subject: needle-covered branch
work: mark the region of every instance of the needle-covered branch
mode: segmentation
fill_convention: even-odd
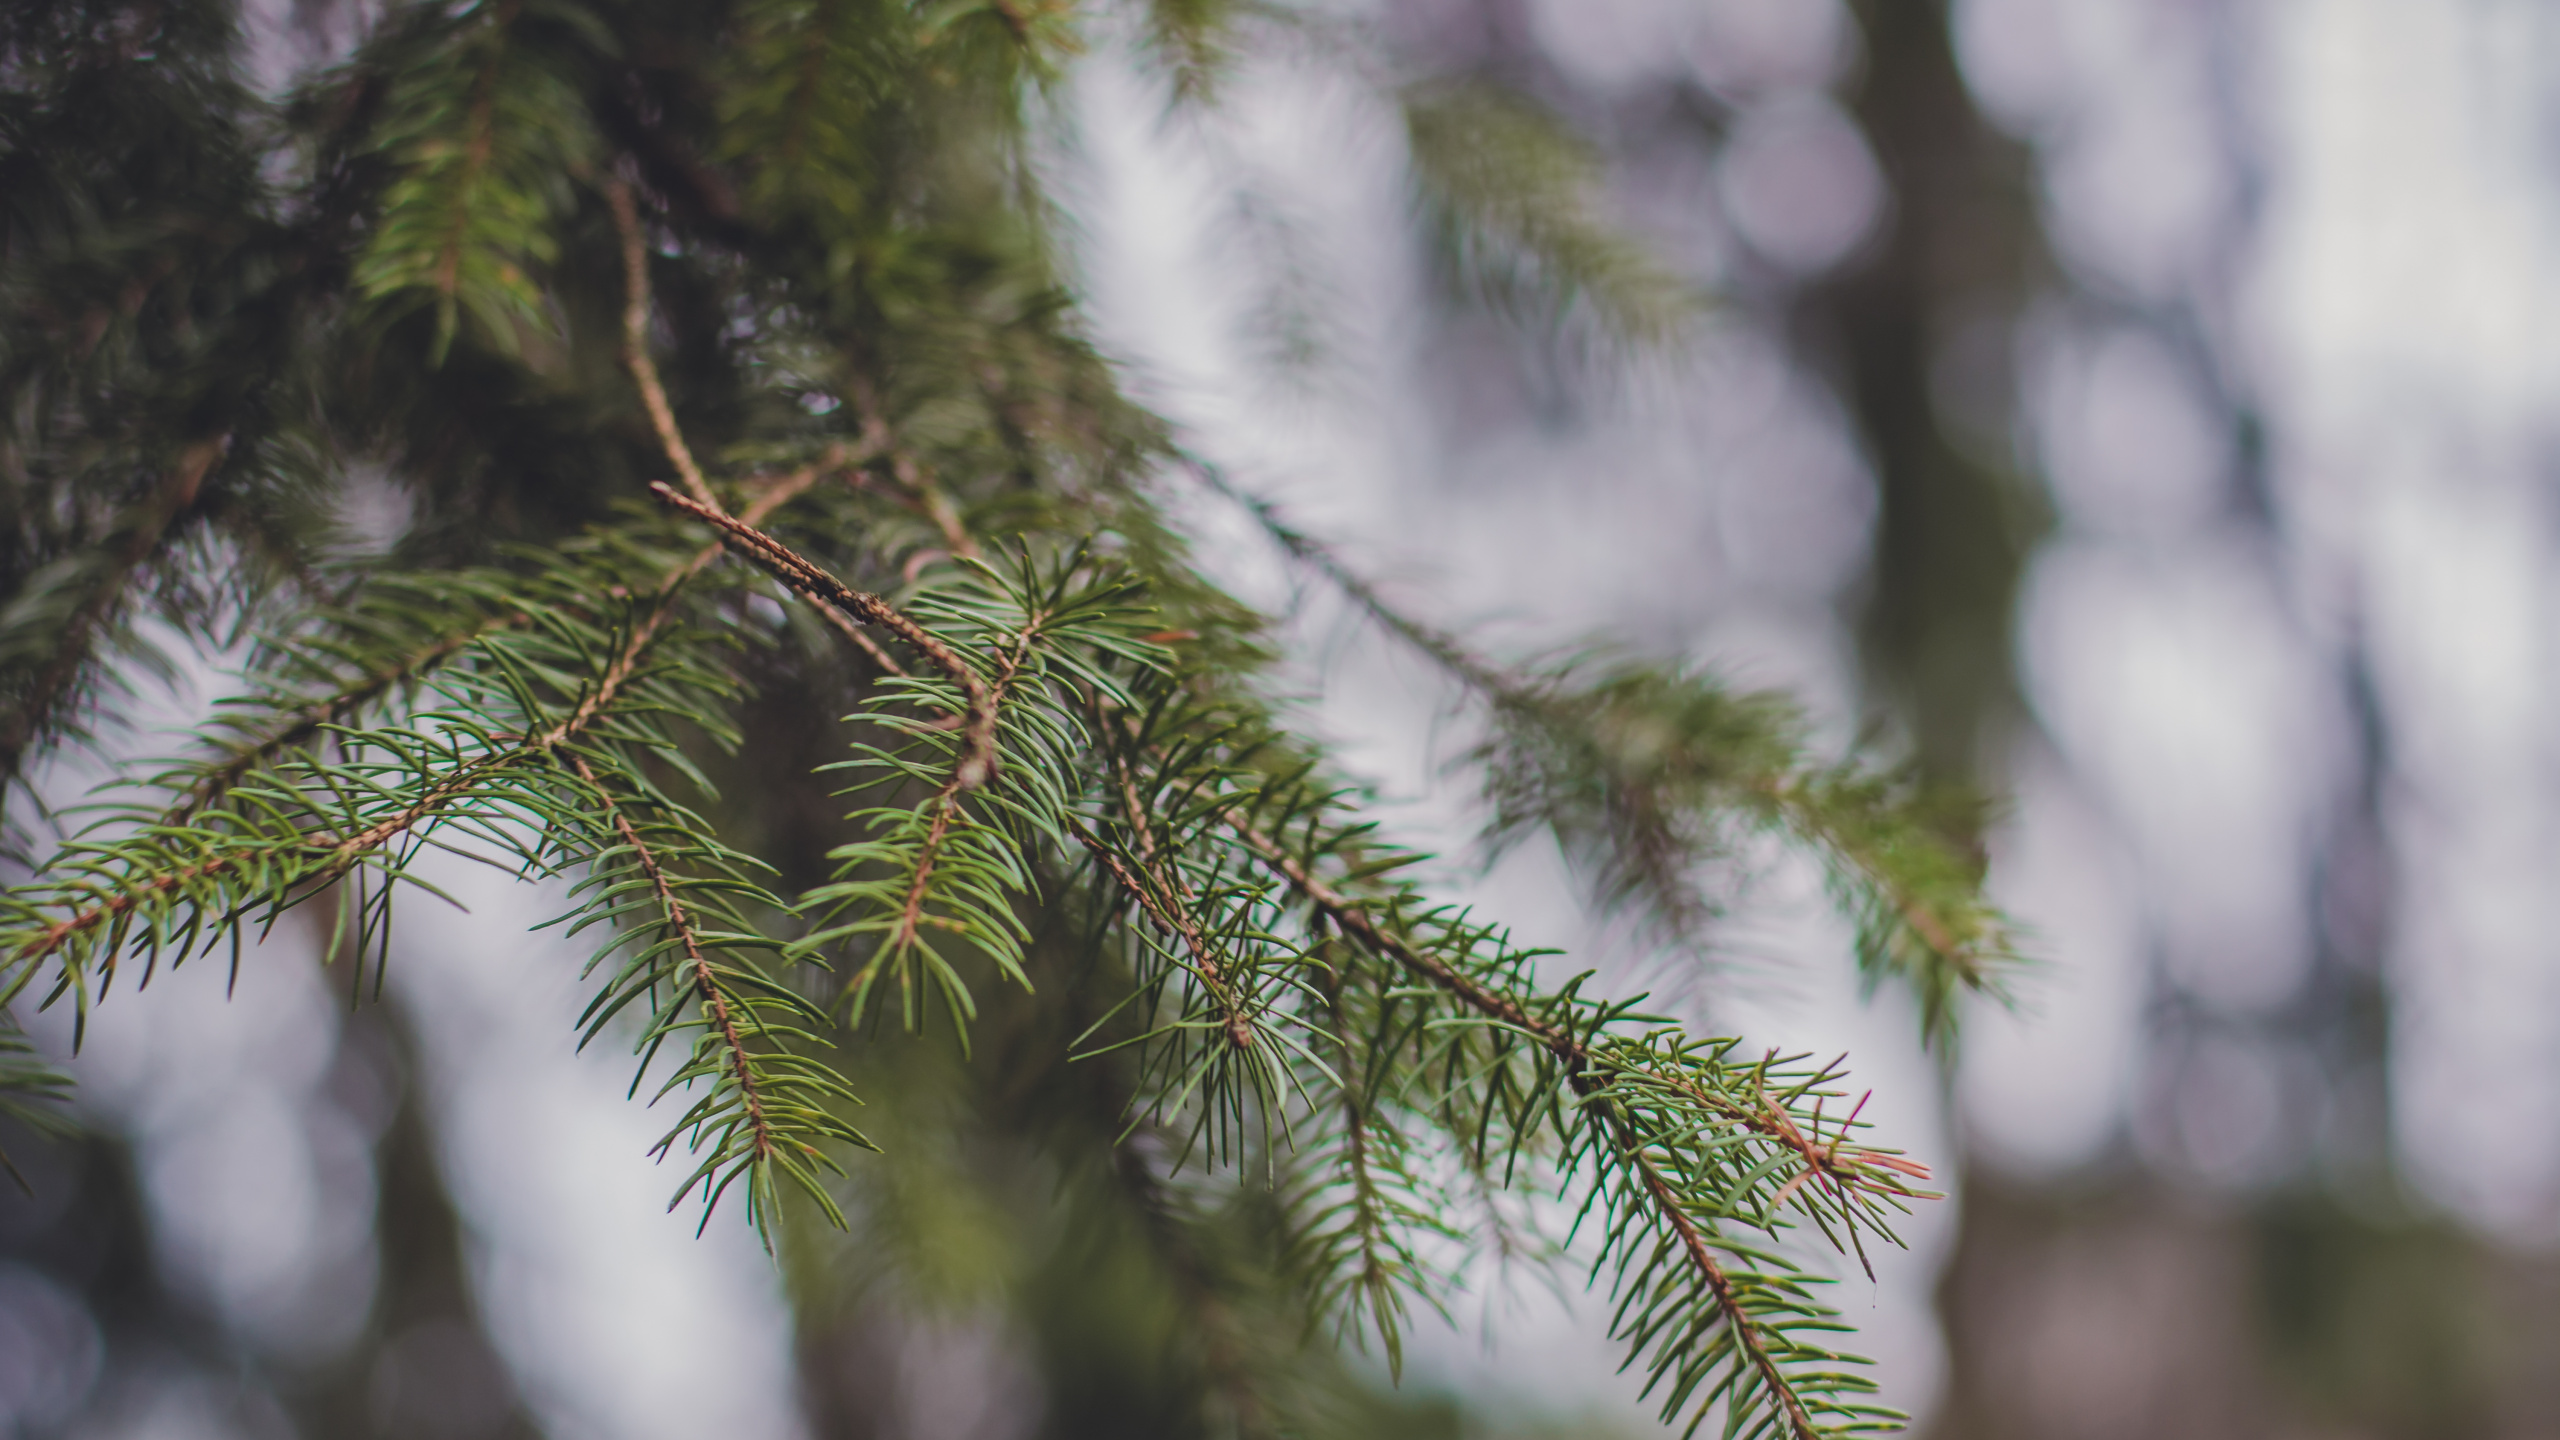
[[[716,527],[731,550],[803,597],[863,624],[881,627],[924,654],[964,696],[964,752],[953,773],[961,789],[984,785],[998,764],[996,698],[992,689],[943,641],[879,597],[852,589],[766,533],[660,484],[651,488],[663,502]]]
[[[1410,885],[1381,879],[1412,859],[1381,846],[1297,769],[1274,774],[1250,763],[1271,745],[1202,713],[1198,725],[1238,762],[1198,782],[1218,836],[1241,848],[1298,898],[1309,955],[1325,955],[1331,995],[1363,971],[1345,955],[1379,961],[1377,1018],[1350,1016],[1335,1002],[1324,1019],[1337,1054],[1324,1069],[1361,1118],[1321,1151],[1335,1178],[1315,1185],[1308,1244],[1338,1269],[1331,1290],[1392,1348],[1400,1311],[1380,1301],[1381,1276],[1393,1275],[1404,1293],[1432,1298],[1427,1268],[1400,1262],[1431,1228],[1403,1216],[1381,1222],[1369,1139],[1400,1133],[1385,1117],[1402,1112],[1469,1145],[1504,1170],[1549,1171],[1585,1198],[1623,1301],[1617,1331],[1652,1368],[1669,1416],[1725,1414],[1747,1434],[1772,1423],[1793,1437],[1863,1432],[1891,1419],[1861,1399],[1873,1387],[1820,1339],[1836,1322],[1810,1295],[1814,1282],[1773,1248],[1732,1238],[1738,1229],[1772,1237],[1801,1222],[1861,1259],[1869,1236],[1892,1242],[1891,1215],[1922,1194],[1910,1185],[1927,1172],[1893,1152],[1856,1142],[1860,1107],[1841,1104],[1836,1067],[1811,1070],[1771,1057],[1744,1063],[1731,1040],[1698,1042],[1632,1007],[1538,986],[1526,957],[1491,932],[1431,906]],[[1199,775],[1202,761],[1167,739],[1153,749],[1167,769]],[[1433,1088],[1399,1076],[1448,1076]],[[1428,1203],[1389,1208],[1429,1216]]]
[[[859,1101],[823,1056],[824,1013],[783,982],[771,958],[760,966],[749,957],[777,949],[741,910],[742,905],[780,912],[785,904],[748,878],[754,863],[722,846],[690,815],[655,795],[640,794],[636,776],[600,777],[587,756],[573,753],[569,761],[607,827],[573,896],[593,898],[570,914],[569,934],[603,923],[614,936],[589,965],[592,971],[620,949],[625,960],[580,1019],[590,1042],[634,1003],[647,1007],[647,1023],[637,1039],[644,1075],[658,1047],[691,1031],[690,1053],[659,1085],[659,1096],[699,1086],[702,1092],[654,1148],[664,1155],[682,1138],[701,1159],[670,1201],[671,1210],[700,1188],[706,1222],[728,1188],[744,1179],[749,1220],[765,1231],[787,1178],[840,1226],[844,1221],[824,1177],[843,1174],[830,1143],[873,1148],[838,1112]],[[688,857],[690,872],[674,869],[673,854]]]
[[[1324,544],[1208,466],[1192,465],[1204,483],[1244,508],[1287,556],[1328,580],[1382,628],[1426,656],[1483,701],[1490,734],[1466,759],[1481,770],[1495,812],[1486,837],[1497,851],[1543,829],[1590,874],[1603,907],[1640,909],[1664,938],[1694,948],[1716,909],[1701,881],[1744,860],[1750,839],[1764,834],[1817,858],[1837,898],[1859,925],[1858,958],[1870,984],[1892,977],[1909,985],[1920,1003],[1925,1037],[1941,1044],[1952,1037],[1957,1004],[1968,993],[2000,997],[2020,958],[2008,920],[1981,895],[1980,806],[1966,797],[1857,763],[1821,764],[1807,756],[1809,725],[1797,705],[1775,694],[1733,691],[1710,674],[1601,652],[1541,667],[1507,668],[1474,653],[1454,637],[1407,614]]]
[[[1162,1312],[1196,1335],[1203,1413],[1284,1434],[1318,1333],[1399,1347],[1475,1260],[1598,1260],[1624,1348],[1676,1422],[1793,1439],[1878,1428],[1813,1271],[1865,1258],[1927,1175],[1885,1144],[1841,1069],[1689,1032],[1433,895],[1271,693],[1266,623],[1200,573],[1156,478],[1183,458],[1088,338],[1041,181],[1038,91],[1075,37],[1066,8],[765,0],[662,6],[390,1],[347,61],[275,105],[238,78],[237,5],[169,0],[104,48],[76,2],[8,31],[31,170],[0,253],[0,448],[19,509],[0,533],[2,752],[34,753],[155,662],[141,619],[245,672],[184,758],[134,770],[0,901],[0,1101],[49,1114],[54,1083],[8,1023],[45,1002],[82,1015],[108,989],[314,916],[355,1000],[382,980],[396,908],[456,853],[567,892],[558,926],[593,943],[583,1042],[630,1043],[704,1220],[728,1196],[807,1269],[819,1217],[863,1228],[848,1252],[896,1248],[895,1221],[864,1202],[939,1174],[930,1155],[1023,1146],[1068,1188],[1107,1170],[1152,1235]],[[1330,549],[1239,493],[1284,551],[1466,687],[1498,846],[1540,830],[1654,937],[1694,947],[1738,870],[1789,846],[1825,867],[1870,974],[1910,982],[1933,1033],[2000,978],[2010,943],[1981,895],[1970,817],[1888,770],[1816,757],[1795,707],[1611,652],[1515,664],[1406,613]],[[1649,284],[1587,206],[1587,168],[1561,127],[1485,88],[1415,87],[1396,77],[1379,94],[1408,118],[1422,200],[1474,275],[1626,318]],[[1238,38],[1219,15],[1296,25],[1279,9],[1163,2],[1147,28],[1189,86]],[[938,1215],[982,1270],[1029,1235]],[[874,1129],[910,1152],[855,1160],[854,1090],[882,1103]],[[1548,1234],[1556,1196],[1580,1228]]]

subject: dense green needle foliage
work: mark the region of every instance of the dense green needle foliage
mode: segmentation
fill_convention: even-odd
[[[1058,1020],[1057,1053],[1009,1041],[1006,1086],[1083,1076],[1107,1123],[1056,1128],[1054,1149],[1097,1148],[1158,1237],[1205,1335],[1246,1311],[1212,1250],[1220,1195],[1259,1195],[1273,1241],[1259,1262],[1294,1327],[1399,1346],[1482,1244],[1596,1260],[1623,1344],[1675,1424],[1804,1437],[1892,1428],[1847,1354],[1807,1244],[1864,1260],[1927,1173],[1871,1139],[1842,1069],[1702,1038],[1428,893],[1262,686],[1260,622],[1194,570],[1157,497],[1197,473],[1080,339],[1036,165],[1049,86],[1094,29],[1133,21],[1176,95],[1207,104],[1241,25],[1317,22],[1218,5],[907,4],[900,0],[395,3],[352,56],[273,103],[250,90],[227,5],[36,2],[0,19],[0,480],[10,501],[0,646],[9,839],[23,874],[0,901],[0,1002],[86,1013],[110,985],[222,956],[308,906],[360,1002],[391,961],[394,907],[433,892],[431,856],[462,853],[559,886],[566,931],[595,941],[582,1042],[630,1045],[705,1219],[729,1196],[790,1255],[796,1213],[864,1225],[866,1176],[918,1161],[854,1128],[855,1091],[928,1035],[969,1051],[998,995]],[[1890,773],[1813,757],[1791,706],[1625,656],[1508,667],[1388,608],[1322,546],[1257,505],[1273,540],[1466,685],[1482,706],[1493,843],[1551,834],[1615,905],[1694,945],[1727,877],[1769,841],[1813,854],[1858,922],[1866,973],[1917,992],[1932,1036],[2011,959],[2001,919],[1981,903],[1963,814]],[[1521,97],[1403,76],[1418,177],[1455,252],[1492,290],[1585,306],[1626,332],[1682,301],[1584,206],[1577,148]],[[241,665],[195,752],[130,773],[79,808],[39,814],[22,762],[94,738],[103,696],[172,644]],[[831,799],[817,852],[779,841],[757,775],[766,692],[796,688],[836,700],[828,757],[792,782]],[[1294,1428],[1282,1345],[1206,1344],[1223,1415],[1243,1429]],[[41,1112],[61,1084],[0,1032],[0,1105]],[[387,549],[339,523],[367,495],[407,510]],[[1544,1234],[1537,1196],[1575,1218]]]

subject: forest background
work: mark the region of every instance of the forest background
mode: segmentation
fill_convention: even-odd
[[[1718,1001],[1745,1031],[1855,1053],[1897,1139],[1965,1176],[1852,1308],[1898,1399],[1943,1435],[2529,1434],[2551,1412],[2560,1275],[2547,1258],[2560,1182],[2560,976],[2542,896],[2556,855],[2549,415],[2554,397],[2553,23],[2537,5],[1973,0],[1961,5],[1448,1],[1369,16],[1403,53],[1521,83],[1598,145],[1626,225],[1716,302],[1662,350],[1595,357],[1449,300],[1413,222],[1393,119],[1285,50],[1245,58],[1214,122],[1180,124],[1107,28],[1060,91],[1079,143],[1060,152],[1098,339],[1190,443],[1433,620],[1524,649],[1604,632],[1808,696],[1843,743],[1870,719],[2013,797],[1992,842],[1994,889],[2039,935],[2025,1016],[1977,1015],[1943,1095],[1891,993],[1865,1007],[1805,877],[1773,874],[1720,929]],[[419,906],[393,991],[405,1036],[370,1035],[317,979],[256,1006],[110,1009],[81,1065],[86,1099],[117,1137],[92,1157],[29,1162],[51,1192],[124,1174],[122,1229],[84,1233],[102,1191],[0,1210],[0,1411],[26,1433],[279,1433],[297,1366],[345,1369],[350,1423],[392,1434],[1038,1434],[1044,1382],[986,1306],[852,1327],[828,1374],[859,1373],[869,1409],[813,1422],[786,1312],[752,1243],[667,1220],[616,1070],[560,1058],[572,997],[525,1014],[504,892],[484,893],[469,929]],[[1233,506],[1203,494],[1186,511],[1223,579],[1290,622],[1296,674],[1352,770],[1390,797],[1403,832],[1461,853],[1478,817],[1446,779],[1452,697],[1267,551]],[[1396,1426],[1645,1433],[1588,1307],[1491,1279],[1445,1338],[1417,1342]],[[1585,918],[1560,864],[1526,849],[1468,885],[1521,929],[1645,966],[1637,938]],[[275,77],[353,38],[356,11],[252,6]],[[428,1320],[376,1334],[363,1318],[406,1276]]]

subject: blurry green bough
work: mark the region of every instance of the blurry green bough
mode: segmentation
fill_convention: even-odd
[[[315,899],[356,990],[381,982],[395,905],[445,850],[564,883],[567,931],[596,937],[584,1039],[630,1037],[655,1094],[683,1107],[658,1147],[692,1161],[676,1200],[734,1197],[769,1235],[800,1205],[842,1224],[858,1064],[884,1030],[972,1036],[991,986],[1074,1017],[1067,1061],[1111,1094],[1110,1154],[1178,1253],[1205,1189],[1258,1190],[1279,1208],[1273,1276],[1306,1322],[1399,1351],[1413,1304],[1439,1305],[1468,1238],[1451,1220],[1524,1192],[1565,1195],[1616,1296],[1615,1329],[1673,1421],[1800,1437],[1889,1430],[1792,1240],[1803,1231],[1863,1260],[1927,1173],[1874,1143],[1841,1070],[1692,1036],[1432,899],[1256,689],[1257,621],[1192,570],[1148,488],[1180,458],[1077,337],[1026,154],[1033,93],[1095,20],[1051,4],[503,2],[394,6],[356,56],[272,112],[233,76],[237,44],[221,5],[31,5],[6,18],[0,361],[15,519],[0,632],[14,844],[33,868],[0,901],[0,1002],[86,1013],[116,979],[225,954]],[[1257,508],[1275,538],[1469,685],[1485,705],[1496,842],[1543,829],[1589,867],[1600,896],[1686,931],[1714,907],[1701,879],[1758,834],[1812,851],[1857,919],[1868,974],[1908,982],[1940,1035],[1958,994],[1996,986],[2010,941],[1922,798],[1884,774],[1811,761],[1791,708],[1656,665],[1501,668],[1387,607],[1319,545]],[[158,614],[190,640],[262,636],[195,754],[121,788],[48,847],[18,777],[21,758],[88,737],[97,695]],[[1516,106],[1410,87],[1417,158],[1502,250],[1630,307],[1643,289]],[[750,758],[758,684],[849,686],[838,842],[805,886],[748,852],[758,809],[712,783]],[[1182,92],[1201,95],[1241,11],[1166,4],[1146,18]],[[397,549],[371,557],[328,519],[361,485],[388,486],[411,511]],[[44,1116],[62,1081],[0,1032],[0,1106]],[[1284,1386],[1225,1349],[1232,1415],[1285,1413]],[[1187,1303],[1226,1315],[1218,1266],[1185,1265]],[[184,184],[135,173],[186,147]]]

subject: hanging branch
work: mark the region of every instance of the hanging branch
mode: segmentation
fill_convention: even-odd
[[[0,992],[0,1005],[14,999],[35,975],[38,964],[104,926],[109,936],[97,948],[109,954],[109,974],[126,917],[207,884],[246,873],[253,888],[227,901],[205,895],[185,929],[192,936],[207,911],[220,916],[225,927],[239,923],[240,910],[272,891],[276,910],[333,883],[390,840],[408,832],[492,775],[550,752],[581,734],[615,702],[671,613],[663,599],[629,630],[600,675],[565,716],[518,741],[459,762],[387,814],[341,837],[304,823],[307,818],[280,811],[262,794],[255,811],[226,815],[243,833],[212,832],[193,825],[154,826],[122,847],[141,846],[140,854],[114,844],[99,848],[109,860],[120,855],[138,870],[133,884],[118,885],[99,877],[66,889],[94,897],[24,936],[6,951],[6,962],[20,971]],[[169,867],[153,863],[170,855],[212,850],[210,857]],[[38,908],[21,901],[12,907],[24,915]]]
[[[653,851],[649,848],[583,756],[571,756],[571,768],[593,790],[615,833],[632,856],[665,918],[671,937],[681,948],[683,961],[705,1012],[728,1055],[743,1100],[752,1153],[760,1160],[770,1157],[774,1147],[773,1135],[736,1015],[707,955],[699,932]]]
[[[1226,814],[1228,829],[1311,904],[1325,921],[1368,951],[1456,1000],[1486,1021],[1532,1041],[1555,1060],[1560,1076],[1610,1139],[1606,1157],[1630,1169],[1645,1200],[1672,1234],[1739,1352],[1799,1440],[1813,1440],[1828,1432],[1814,1422],[1800,1393],[1806,1378],[1789,1373],[1772,1343],[1768,1307],[1794,1312],[1798,1302],[1765,1284],[1746,1286],[1715,1256],[1719,1244],[1680,1195],[1651,1152],[1656,1143],[1638,1117],[1648,1091],[1675,1095],[1689,1113],[1767,1137],[1792,1152],[1802,1172],[1769,1203],[1768,1212],[1800,1195],[1803,1177],[1816,1175],[1842,1202],[1839,1213],[1854,1244],[1860,1207],[1871,1197],[1897,1201],[1914,1195],[1902,1179],[1926,1176],[1924,1169],[1900,1157],[1811,1138],[1776,1103],[1743,1104],[1680,1076],[1677,1066],[1656,1064],[1647,1050],[1628,1051],[1536,1014],[1514,997],[1489,986],[1375,919],[1367,907],[1340,892],[1234,808]],[[1668,1349],[1657,1356],[1657,1375],[1666,1364],[1696,1370],[1695,1360]],[[1829,1358],[1789,1341],[1789,1361]],[[1828,1076],[1826,1070],[1798,1087],[1799,1094]],[[1826,1373],[1813,1378],[1828,1388],[1839,1379]],[[1627,1334],[1660,1333],[1640,1325]],[[1627,1241],[1612,1240],[1623,1256]],[[1629,1298],[1645,1290],[1638,1281]]]
[[[1967,993],[2001,999],[2019,956],[2009,922],[1980,895],[1980,861],[1949,832],[1967,828],[1977,814],[1958,797],[1921,786],[1905,775],[1807,763],[1798,709],[1774,696],[1734,694],[1710,678],[1670,667],[1574,661],[1543,671],[1506,670],[1393,605],[1327,545],[1288,523],[1270,503],[1242,490],[1216,468],[1191,459],[1187,467],[1207,488],[1245,509],[1285,555],[1335,586],[1383,629],[1423,654],[1485,702],[1496,732],[1468,757],[1484,765],[1496,813],[1487,838],[1497,850],[1534,825],[1550,829],[1569,857],[1593,863],[1602,904],[1641,899],[1673,938],[1688,938],[1715,910],[1695,889],[1699,868],[1730,853],[1737,818],[1789,840],[1820,859],[1833,890],[1859,924],[1858,959],[1870,980],[1893,974],[1909,982],[1921,1006],[1924,1038],[1937,1045],[1951,1040],[1958,1000]]]
[[[635,1046],[647,1060],[663,1038],[685,1027],[701,1031],[690,1059],[665,1080],[658,1094],[700,1081],[709,1087],[651,1150],[662,1158],[688,1133],[705,1155],[670,1200],[670,1210],[701,1186],[706,1224],[725,1190],[740,1177],[790,1176],[838,1226],[843,1218],[820,1175],[844,1173],[822,1146],[828,1140],[870,1149],[870,1140],[834,1116],[836,1106],[860,1103],[831,1066],[791,1053],[789,1041],[813,1042],[821,1016],[807,1001],[727,957],[753,937],[726,897],[740,893],[771,900],[731,877],[680,876],[586,755],[572,752],[568,764],[608,823],[589,885],[603,898],[627,894],[632,870],[645,888],[646,903],[623,900],[585,912],[578,928],[607,919],[626,925],[633,958],[592,1003],[581,1023],[590,1040],[632,999],[647,993],[654,1014]],[[718,844],[678,823],[661,822],[660,833],[699,858],[718,858]],[[763,1230],[776,1197],[774,1185],[750,1181],[748,1205],[750,1221]],[[656,925],[642,926],[619,919],[632,910],[654,911]],[[690,995],[701,1019],[684,1021],[683,995]]]

